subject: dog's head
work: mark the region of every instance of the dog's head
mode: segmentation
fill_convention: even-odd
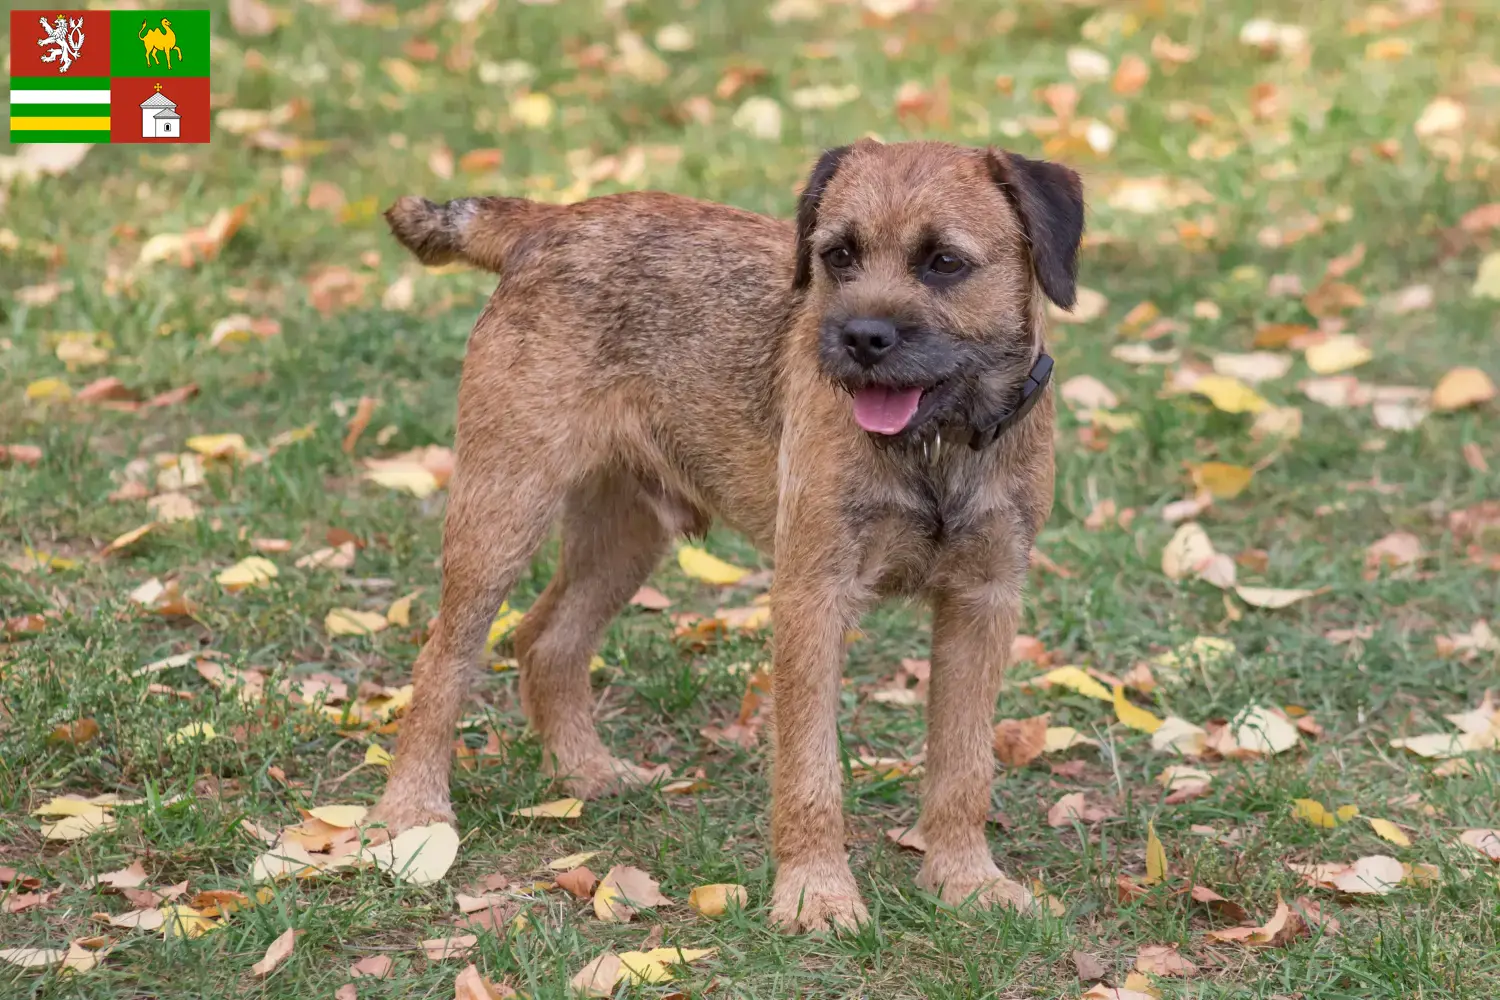
[[[1004,404],[1031,366],[1036,345],[1040,293],[1066,309],[1073,304],[1084,213],[1080,178],[1068,168],[998,150],[975,150],[931,141],[887,145],[865,140],[823,154],[798,203],[795,285],[819,320],[819,359],[823,375],[851,394],[854,417],[860,428],[882,438],[915,437],[932,424],[968,423]]]

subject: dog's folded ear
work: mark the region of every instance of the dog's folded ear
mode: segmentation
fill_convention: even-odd
[[[799,199],[796,216],[796,263],[793,285],[795,289],[805,288],[811,282],[812,268],[811,234],[816,227],[820,200],[829,182],[835,174],[840,164],[852,147],[846,145],[825,151],[815,165]]]
[[[1064,309],[1072,308],[1076,298],[1077,256],[1084,228],[1084,207],[1081,178],[1074,171],[1058,164],[1032,159],[1002,150],[988,150],[986,159],[991,176],[1007,195],[1020,218],[1029,241],[1035,274],[1047,297]]]

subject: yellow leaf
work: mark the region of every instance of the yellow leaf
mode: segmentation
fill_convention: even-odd
[[[1096,747],[1100,746],[1099,741],[1081,735],[1075,727],[1063,726],[1057,727],[1048,727],[1045,732],[1043,752],[1048,753],[1061,752],[1076,746],[1087,745]]]
[[[1040,678],[1050,685],[1059,685],[1080,694],[1103,701],[1112,702],[1113,697],[1109,689],[1076,666],[1062,666],[1049,671]]]
[[[1161,750],[1170,749],[1188,756],[1201,755],[1207,748],[1207,734],[1205,729],[1176,716],[1168,716],[1152,734],[1152,749]]]
[[[563,872],[569,871],[586,863],[601,852],[595,851],[587,851],[573,854],[548,862],[546,866],[549,870]]]
[[[1411,846],[1411,839],[1391,821],[1382,818],[1366,817],[1371,827],[1378,836],[1400,846]]]
[[[671,981],[674,977],[662,962],[649,958],[648,953],[636,951],[619,952],[620,961],[628,980],[633,983],[657,984]]]
[[[420,89],[423,84],[421,72],[417,67],[407,60],[393,57],[381,60],[381,66],[399,89],[409,93]]]
[[[508,602],[502,602],[495,619],[491,625],[486,642],[486,650],[491,649],[503,638],[511,632],[524,616],[524,612],[511,609]]]
[[[345,829],[356,827],[365,817],[368,811],[366,807],[355,805],[336,805],[330,806],[316,807],[308,810],[308,814],[332,826]]]
[[[1414,737],[1393,739],[1389,744],[1392,748],[1405,749],[1422,757],[1442,759],[1463,756],[1470,748],[1458,734],[1434,733]]]
[[[1231,499],[1239,495],[1250,483],[1254,475],[1254,469],[1247,467],[1219,462],[1206,462],[1192,466],[1192,476],[1194,483],[1199,490],[1207,490],[1217,499]]]
[[[382,631],[390,624],[385,616],[377,612],[366,611],[344,608],[334,608],[327,613],[324,624],[327,632],[332,635],[344,636],[355,635],[369,635]]]
[[[749,571],[716,558],[701,548],[685,545],[678,549],[678,562],[680,567],[687,575],[706,582],[721,585],[733,585],[748,575]]]
[[[1270,405],[1267,401],[1246,384],[1235,378],[1214,374],[1200,376],[1191,387],[1192,392],[1206,397],[1216,409],[1232,414],[1247,413],[1259,413]]]
[[[657,947],[642,953],[649,960],[666,964],[689,964],[716,954],[717,948],[698,949],[671,947]]]
[[[116,821],[112,815],[101,813],[88,815],[70,815],[56,822],[41,824],[41,833],[45,840],[70,841],[81,839],[95,832],[115,827]]]
[[[1439,411],[1452,411],[1494,399],[1498,393],[1495,384],[1487,373],[1481,369],[1469,367],[1456,367],[1446,373],[1433,391],[1430,404]]]
[[[573,819],[580,817],[584,802],[576,798],[566,797],[534,806],[518,808],[512,811],[511,815],[526,818]]]
[[[192,722],[181,727],[165,737],[163,741],[165,745],[176,745],[186,743],[190,741],[207,741],[217,738],[217,732],[210,722]]]
[[[1160,883],[1166,876],[1168,871],[1167,860],[1163,845],[1157,835],[1152,822],[1148,822],[1148,836],[1146,848],[1146,858],[1147,874],[1143,882],[1148,885]]]
[[[1500,299],[1500,251],[1491,251],[1481,261],[1471,293],[1476,298]]]
[[[453,864],[460,844],[460,839],[455,829],[448,823],[438,823],[407,830],[385,845],[380,845],[373,853],[377,866],[390,872],[403,882],[416,885],[432,884],[442,878]]]
[[[410,623],[410,616],[413,600],[421,591],[416,591],[393,602],[386,612],[386,618],[389,624],[399,627],[408,627]]]
[[[1318,375],[1332,375],[1365,364],[1373,357],[1373,352],[1356,337],[1346,334],[1340,334],[1312,345],[1306,349],[1304,357],[1310,369]]]
[[[262,585],[277,577],[279,572],[274,563],[264,557],[250,556],[219,573],[216,578],[217,582],[227,590],[233,592],[249,587]]]
[[[1273,610],[1283,608],[1313,595],[1317,592],[1313,590],[1239,586],[1234,589],[1239,597],[1251,606]]]
[[[367,480],[391,489],[403,490],[420,499],[424,499],[438,490],[439,484],[435,475],[425,467],[415,462],[392,462],[367,470],[362,477]]]
[[[74,816],[100,820],[106,815],[105,807],[98,803],[76,799],[55,797],[31,812],[32,816]]]
[[[393,756],[386,750],[378,744],[372,744],[367,747],[364,759],[366,764],[385,767],[389,767],[393,761]]]
[[[117,537],[104,548],[103,553],[109,554],[121,551],[133,544],[155,528],[155,523],[149,523],[131,530]]]
[[[26,398],[31,401],[48,402],[59,402],[66,401],[72,397],[72,391],[66,383],[57,378],[43,378],[30,383],[25,392]]]
[[[1337,825],[1337,820],[1334,814],[1329,811],[1319,801],[1308,799],[1294,799],[1293,803],[1294,807],[1293,812],[1294,817],[1305,820],[1316,827],[1332,829]]]
[[[250,453],[242,434],[234,433],[225,433],[221,434],[199,435],[189,437],[184,444],[191,450],[209,458],[242,458]]]
[[[725,913],[731,901],[741,909],[748,904],[748,895],[744,886],[736,884],[709,884],[694,888],[689,895],[688,904],[695,912],[707,917],[718,917]]]
[[[163,928],[163,939],[178,937],[193,939],[203,936],[221,925],[193,907],[184,905],[170,905],[160,908],[164,919]]]
[[[541,129],[550,124],[555,112],[554,102],[548,94],[532,92],[521,95],[512,100],[510,106],[510,115],[527,128]]]
[[[1335,816],[1339,822],[1346,822],[1359,815],[1359,809],[1357,805],[1350,804],[1338,807],[1335,811]]]
[[[1163,720],[1146,710],[1136,706],[1126,698],[1123,686],[1115,685],[1112,698],[1118,720],[1133,729],[1149,734],[1156,732],[1163,724]]]

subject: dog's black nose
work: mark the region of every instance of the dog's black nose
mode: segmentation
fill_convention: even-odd
[[[856,318],[846,321],[842,328],[842,343],[852,358],[865,368],[876,364],[897,345],[899,337],[896,327],[891,321],[879,318]]]

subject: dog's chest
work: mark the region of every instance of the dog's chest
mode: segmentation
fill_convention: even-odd
[[[982,522],[980,495],[972,483],[959,476],[942,476],[940,470],[919,468],[914,474],[900,476],[885,489],[856,507],[859,522],[855,533],[861,547],[861,582],[883,596],[912,596],[928,590],[940,575],[946,556],[972,538]]]

